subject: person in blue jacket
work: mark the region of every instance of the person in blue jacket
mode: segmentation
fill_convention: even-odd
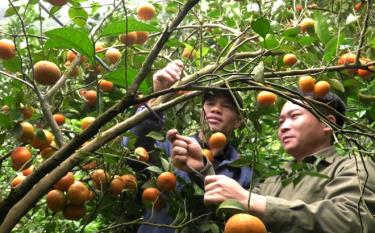
[[[231,143],[231,136],[234,130],[241,126],[242,120],[237,105],[242,106],[242,102],[241,97],[237,93],[224,90],[206,91],[203,96],[202,119],[211,132],[221,132],[225,134],[228,140],[226,146],[220,149],[211,149],[214,156],[212,163],[216,174],[225,175],[237,181],[243,188],[247,189],[250,184],[252,174],[252,170],[248,167],[232,167],[227,165],[239,158],[239,155],[236,149]],[[164,123],[163,116],[151,116],[140,124],[130,130],[135,134],[136,138],[135,146],[141,146],[145,148],[149,151],[156,147],[163,149],[168,156],[171,156],[172,140],[160,141],[156,141],[151,138],[145,136],[152,131],[160,131]],[[165,67],[154,74],[153,79],[153,85],[154,91],[159,91],[168,88],[180,79],[183,66],[181,61],[177,60],[170,63]],[[147,208],[144,217],[144,221],[148,223],[169,225],[173,222],[174,218],[168,215],[168,206],[158,211],[152,211]],[[176,231],[174,228],[166,227],[161,227],[148,224],[141,224],[137,233],[172,233]],[[176,170],[175,174],[188,182],[192,180],[203,188],[203,179],[198,176],[197,171],[187,172],[180,170]],[[202,148],[208,148],[207,141],[202,128],[198,133],[190,137],[185,137],[186,144],[195,143],[199,143]],[[126,145],[128,139],[124,137],[123,144]],[[201,201],[202,207],[209,209],[203,205],[203,195]],[[142,106],[136,111],[140,111],[146,107]],[[180,136],[175,129],[175,135]]]

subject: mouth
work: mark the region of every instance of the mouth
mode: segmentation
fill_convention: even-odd
[[[281,140],[282,140],[283,143],[286,143],[295,137],[291,136],[283,136]]]
[[[207,119],[208,123],[214,124],[218,124],[222,122],[222,119],[220,117],[212,116],[208,116]]]

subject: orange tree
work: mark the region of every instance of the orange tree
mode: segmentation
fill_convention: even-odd
[[[245,126],[236,132],[234,141],[243,156],[232,166],[251,166],[260,174],[259,179],[280,172],[279,164],[286,159],[276,138],[274,130],[277,125],[277,112],[285,99],[305,99],[296,92],[299,77],[309,75],[322,85],[315,85],[311,92],[324,93],[320,86],[331,89],[344,99],[349,109],[345,128],[336,132],[335,137],[338,147],[347,153],[363,156],[373,156],[375,139],[374,70],[375,64],[374,8],[372,1],[256,1],[200,1],[196,0],[176,1],[151,1],[145,5],[137,1],[123,1],[49,0],[10,1],[0,25],[0,133],[0,232],[16,231],[106,231],[123,230],[134,231],[143,220],[142,215],[144,208],[156,207],[163,204],[156,194],[142,203],[142,191],[147,188],[155,188],[158,175],[165,171],[174,171],[169,159],[159,150],[145,152],[156,162],[152,164],[145,160],[145,153],[134,153],[134,137],[126,131],[156,112],[164,111],[166,115],[166,129],[174,127],[187,134],[197,131],[199,119],[199,96],[203,90],[223,88],[240,91],[245,103],[242,111]],[[175,220],[170,227],[180,229],[193,225],[216,232],[222,231],[223,219],[192,215],[188,204],[195,194],[201,194],[202,190],[195,186],[190,188],[191,193],[182,197],[175,191],[165,193]],[[184,59],[184,78],[168,90],[152,93],[152,73],[174,59]],[[318,175],[296,167],[290,182],[304,175]],[[147,110],[135,113],[136,107],[152,98],[157,98]],[[238,208],[232,202],[219,206],[219,210]],[[120,140],[125,135],[131,140],[127,147],[121,147]],[[149,136],[159,140],[163,139],[164,132],[153,132]],[[64,182],[65,190],[60,190],[57,181]],[[266,96],[258,97],[259,91],[269,91]],[[325,120],[317,109],[311,109],[315,114]],[[69,183],[63,177],[73,173]],[[48,192],[54,201],[43,198]],[[256,99],[264,99],[266,104],[258,103]],[[20,146],[25,153],[17,153]],[[61,114],[58,121],[55,114]]]

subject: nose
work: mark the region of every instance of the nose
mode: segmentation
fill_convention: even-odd
[[[210,110],[208,110],[212,113],[215,113],[220,114],[222,109],[220,105],[221,104],[215,103],[217,104],[212,104],[214,105],[210,106]]]
[[[288,131],[289,129],[290,131],[290,125],[288,120],[287,119],[283,121],[279,126],[279,134],[282,133],[284,133]]]

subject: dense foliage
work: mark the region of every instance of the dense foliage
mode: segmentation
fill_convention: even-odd
[[[134,152],[134,137],[126,131],[157,111],[164,111],[167,120],[163,132],[154,132],[149,136],[163,141],[166,129],[175,128],[187,135],[195,133],[200,125],[200,92],[207,89],[226,88],[240,91],[244,104],[241,110],[244,120],[243,127],[236,131],[233,140],[243,157],[232,166],[251,166],[257,171],[258,179],[283,172],[279,165],[287,159],[277,139],[277,114],[285,99],[304,98],[296,92],[299,77],[311,75],[318,81],[327,81],[333,91],[344,99],[348,107],[347,122],[344,128],[336,132],[336,145],[345,153],[367,156],[374,156],[375,83],[374,79],[375,55],[374,4],[370,1],[272,1],[222,0],[149,1],[155,8],[155,17],[137,16],[137,8],[145,3],[138,1],[113,0],[107,4],[91,0],[50,0],[9,0],[5,18],[0,24],[0,39],[11,40],[0,44],[0,132],[0,231],[29,232],[125,231],[133,232],[143,220],[142,215],[145,207],[141,200],[142,191],[147,187],[155,187],[157,175],[164,171],[174,171],[169,158],[160,150],[149,151],[152,163],[138,160],[138,154]],[[164,193],[176,218],[172,227],[187,230],[220,232],[224,221],[222,214],[239,207],[230,202],[220,206],[217,216],[207,217],[194,212],[194,196],[203,192],[194,184],[186,184],[188,190],[182,197],[177,191]],[[67,220],[60,211],[55,214],[47,207],[45,195],[60,178],[71,170],[76,180],[82,181],[95,196],[85,204],[86,215],[77,221]],[[172,88],[158,93],[152,93],[152,74],[176,58],[184,61],[184,78]],[[115,175],[133,174],[137,180],[137,188],[125,188],[118,196],[102,185],[96,187],[90,176],[94,169],[104,169],[113,180]],[[28,164],[15,171],[12,151],[19,146],[26,146],[32,153],[31,163],[37,168],[17,188],[11,188],[10,183]],[[256,96],[262,89],[278,94],[277,102],[263,107]],[[311,168],[297,167],[288,182],[295,182],[303,175],[318,175]],[[148,32],[146,41],[132,42],[130,32]],[[61,73],[48,66],[48,72],[34,65],[41,61],[48,61],[56,64]],[[50,136],[43,129],[53,134],[54,142],[42,147],[35,146],[34,139],[45,140]],[[29,122],[34,129],[33,138],[25,139],[22,122]],[[136,107],[157,96],[150,109],[136,114]],[[58,126],[53,116],[56,112],[63,114],[66,122]],[[295,64],[283,60],[285,54],[294,54],[298,60]],[[84,130],[82,124],[88,116],[95,117],[95,121]],[[51,146],[53,156],[45,160],[42,150]],[[131,139],[127,147],[122,147],[120,143],[124,135]],[[83,165],[96,160],[95,168],[89,169]],[[102,80],[111,81],[115,87],[106,86]],[[56,73],[58,81],[51,81]],[[11,48],[13,42],[16,50]]]

